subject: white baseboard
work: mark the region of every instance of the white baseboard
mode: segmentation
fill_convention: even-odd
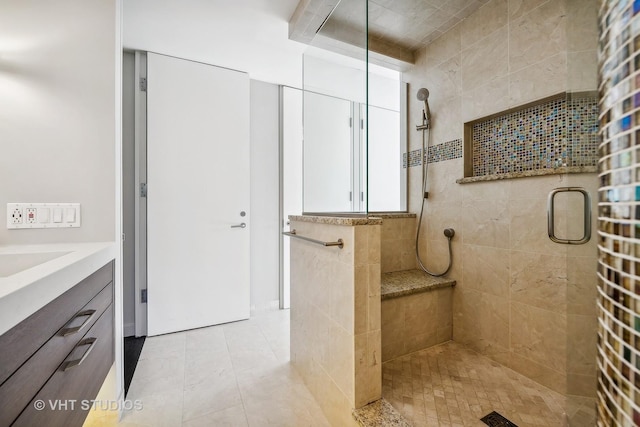
[[[254,304],[250,306],[251,313],[252,312],[254,312],[277,310],[279,309],[279,300],[275,300],[273,301],[263,302],[259,304]]]

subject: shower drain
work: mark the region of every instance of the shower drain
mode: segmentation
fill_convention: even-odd
[[[510,421],[506,418],[497,412],[493,411],[487,415],[480,419],[484,422],[484,423],[491,427],[518,427],[516,424]]]

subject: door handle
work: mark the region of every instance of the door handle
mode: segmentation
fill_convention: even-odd
[[[242,229],[246,228],[246,223],[242,222],[244,223],[241,223],[236,225],[232,225],[231,228],[244,228]]]

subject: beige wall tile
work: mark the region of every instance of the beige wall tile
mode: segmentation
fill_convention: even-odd
[[[567,383],[566,374],[555,370],[548,366],[526,358],[516,353],[511,352],[509,367],[514,370],[543,385],[559,393],[566,393],[567,389]]]
[[[566,52],[567,39],[566,30],[566,17],[564,1],[549,1],[544,4],[510,23],[509,28],[509,68],[511,72],[517,71]]]
[[[389,272],[398,271],[402,270],[402,249],[404,245],[402,240],[388,240],[384,242],[384,245],[381,251],[381,268],[382,272]]]
[[[434,113],[439,112],[443,105],[453,98],[460,97],[462,94],[461,57],[457,54],[442,62],[428,67],[426,71],[430,85],[430,94],[429,101],[430,105],[435,100],[441,101],[434,104]],[[433,94],[434,100],[430,99]]]
[[[530,12],[534,9],[538,8],[549,0],[509,0],[509,16],[510,20],[515,20]]]
[[[434,239],[438,240],[442,238],[444,228],[452,228],[460,230],[462,227],[462,218],[461,203],[457,202],[439,202],[427,201],[425,211],[425,215],[423,218],[423,227],[427,224],[427,231],[426,235],[428,239]]]
[[[513,72],[509,76],[509,83],[510,105],[515,107],[520,105],[563,92],[566,88],[567,76],[567,60],[566,53],[559,53],[544,59],[538,63],[521,68]]]
[[[429,82],[428,87],[433,88],[433,100],[430,101],[431,117],[431,121],[432,125],[430,146],[432,146],[457,139],[462,138],[463,132],[463,128],[459,121],[462,108],[462,96],[451,92],[447,89],[440,89],[437,82]],[[435,164],[429,164],[430,167]]]
[[[597,382],[597,378],[595,374],[589,375],[568,374],[567,381],[567,393],[571,395],[583,396],[587,397],[596,398]]]
[[[426,47],[425,57],[428,58],[430,65],[437,65],[447,60],[461,52],[461,24],[457,25],[430,44]]]
[[[464,242],[470,244],[493,247],[504,248],[508,248],[510,244],[510,213],[508,201],[503,199],[496,200],[477,200],[470,202],[464,201],[463,206],[462,230],[464,237]]]
[[[405,324],[405,308],[400,299],[396,299],[382,300],[381,307],[381,319],[382,341],[382,358],[384,362],[404,354],[404,336],[406,331]]]
[[[368,331],[369,313],[369,265],[355,266],[354,293],[354,327],[353,331],[356,335]]]
[[[509,199],[512,180],[499,180],[501,181],[485,182],[480,182],[469,185],[460,185],[463,189],[463,198],[465,202],[481,200],[490,200]]]
[[[462,201],[463,193],[463,187],[455,181],[463,176],[464,161],[461,157],[460,159],[456,159],[438,162],[429,164],[428,171],[428,188],[429,196],[427,203],[435,202],[435,203],[444,201],[451,202],[458,202]],[[456,118],[459,119],[459,111]],[[462,138],[461,134],[456,138]],[[413,233],[410,235],[413,237]]]
[[[567,264],[567,257],[527,252],[511,251],[511,268],[510,281],[511,300],[562,314],[566,313],[567,295],[567,278],[566,274]]]
[[[572,92],[589,91],[597,90],[598,81],[597,68],[597,51],[593,49],[592,50],[577,52],[569,52],[567,55],[567,67],[568,91]]]
[[[591,315],[567,315],[567,344],[569,349],[567,363],[568,372],[572,374],[577,374],[591,376],[595,376],[596,370],[597,332],[597,320],[595,316]]]
[[[507,26],[502,27],[493,32],[484,39],[479,41],[475,44],[469,45],[462,51],[461,58],[462,80],[462,88],[465,92],[484,85],[490,81],[506,77],[509,71],[508,44],[509,43]]]
[[[569,256],[567,260],[567,314],[574,314],[596,316],[597,283],[597,257],[573,257]]]
[[[547,211],[547,199],[522,199],[520,200],[510,200],[510,207],[511,226],[510,231],[510,246],[512,250],[544,253],[558,255],[566,255],[567,250],[566,245],[557,244],[551,241],[548,236]],[[561,235],[563,232],[563,222],[566,226],[566,222],[561,218],[556,223],[556,229]]]
[[[566,315],[552,312],[516,302],[511,302],[511,317],[510,340],[512,352],[546,366],[560,373],[566,372],[567,362],[566,355],[567,349],[566,334],[567,322]]]
[[[485,246],[463,244],[463,278],[465,287],[487,293],[491,295],[502,296],[508,295],[510,288],[510,251],[507,249],[496,248]]]
[[[463,49],[473,44],[506,25],[508,21],[508,0],[492,0],[483,6],[475,13],[465,19],[461,25],[461,41]]]
[[[578,51],[593,50],[598,42],[598,17],[599,1],[595,0],[566,0],[567,24],[567,46],[569,51]]]
[[[509,80],[507,75],[502,77],[483,82],[477,87],[473,87],[464,91],[462,102],[462,113],[461,122],[468,122],[508,109],[510,105],[509,86]]]

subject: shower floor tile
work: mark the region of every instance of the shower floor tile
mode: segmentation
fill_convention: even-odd
[[[383,396],[404,416],[415,426],[468,426],[487,427],[480,419],[494,410],[520,427],[535,426],[560,426],[567,425],[565,414],[566,397],[559,394],[457,343],[451,341],[383,363]]]

